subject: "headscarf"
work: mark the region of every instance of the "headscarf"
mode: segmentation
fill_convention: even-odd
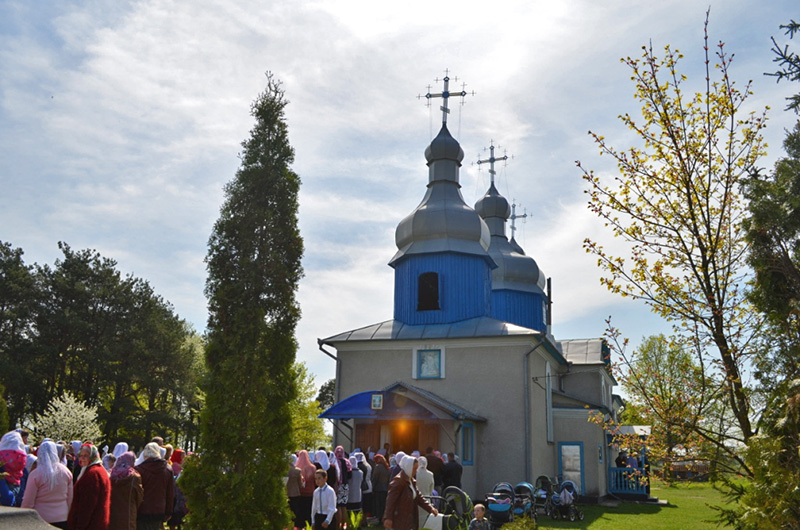
[[[379,465],[381,465],[388,469],[390,468],[384,456],[380,454],[376,454],[374,457],[374,462]]]
[[[417,458],[421,456],[421,454],[418,450],[414,450],[411,454],[411,456],[413,456]]]
[[[357,468],[357,461],[356,457],[351,455],[348,460],[352,470],[354,468],[358,469]]]
[[[78,478],[76,482],[80,480],[85,472],[88,468],[94,465],[101,465],[102,463],[99,454],[98,448],[92,444],[87,443],[81,446],[79,452],[84,448],[88,448],[90,451],[89,459],[90,461],[88,465],[81,468]]]
[[[122,454],[118,457],[110,475],[111,480],[118,480],[126,478],[134,473],[134,465],[136,458],[136,456],[133,452],[129,451]]]
[[[419,468],[422,469],[427,469],[428,462],[426,457],[422,456],[421,456],[417,458],[417,459],[419,463]]]
[[[26,469],[30,474],[33,465],[35,464],[38,458],[38,457],[32,454],[28,454],[26,458]]]
[[[320,464],[322,469],[326,471],[330,468],[330,462],[328,458],[327,453],[323,450],[318,450],[315,454],[315,461]]]
[[[162,448],[155,442],[151,442],[147,444],[142,452],[141,457],[143,461],[154,458],[159,459],[163,458],[161,451]]]
[[[65,466],[67,465],[66,453],[67,453],[65,442],[57,442],[56,446],[59,458],[61,464]]]
[[[310,489],[310,484],[314,484],[316,468],[311,462],[309,453],[305,450],[300,450],[297,456],[297,461],[295,465],[301,470],[301,475]]]
[[[127,452],[128,452],[129,448],[128,444],[125,442],[120,442],[115,445],[115,446],[112,453],[116,458],[118,458],[123,454]]]
[[[9,474],[5,478],[8,483],[14,486],[19,485],[27,462],[27,454],[20,434],[16,431],[10,431],[2,436],[0,440],[0,462],[4,462],[4,471]]]
[[[75,440],[70,442],[72,448],[73,454],[77,460],[80,449],[82,445],[82,442],[78,440]]]
[[[156,445],[158,447],[160,458],[163,459],[165,458],[167,451],[166,447],[162,446],[158,446],[157,442]],[[152,442],[150,443],[154,443],[156,442]]]
[[[37,471],[52,492],[57,486],[59,458],[56,445],[51,441],[43,441],[38,450]]]
[[[345,462],[347,472],[352,472],[351,462],[345,457],[343,446],[336,446],[334,453],[338,460]]]
[[[409,479],[413,478],[413,467],[414,463],[417,459],[415,457],[408,455],[404,455],[400,462],[399,466]]]

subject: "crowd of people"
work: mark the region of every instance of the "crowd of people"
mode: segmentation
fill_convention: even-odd
[[[102,451],[90,440],[65,442],[44,438],[37,447],[28,443],[29,434],[22,429],[6,433],[0,441],[0,505],[35,509],[44,521],[57,528],[72,530],[148,530],[163,529],[165,522],[171,530],[179,530],[187,508],[177,484],[182,468],[185,452],[165,443],[161,437],[154,437],[137,456],[125,442],[119,442],[110,453],[107,445]]]
[[[424,519],[426,513],[437,513],[425,498],[441,494],[447,486],[461,487],[462,467],[454,453],[442,454],[429,446],[423,455],[417,450],[408,455],[401,451],[392,454],[388,443],[377,451],[356,449],[349,455],[341,445],[330,452],[323,446],[313,453],[303,449],[294,454],[287,475],[286,489],[290,507],[294,517],[293,527],[303,530],[308,522],[316,529],[343,530],[349,527],[351,518],[348,514],[355,513],[362,523],[376,524],[381,522],[385,528],[397,530],[415,530]]]

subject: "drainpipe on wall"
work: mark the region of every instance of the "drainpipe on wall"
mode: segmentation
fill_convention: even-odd
[[[319,350],[334,360],[336,364],[335,375],[335,403],[338,403],[340,400],[340,388],[339,381],[341,366],[340,360],[337,356],[330,352],[324,349],[325,344],[321,339],[317,339],[318,345]],[[336,433],[341,429],[334,428],[334,433],[335,443],[339,437],[336,437]],[[334,427],[336,427],[336,420],[332,420],[334,421]],[[334,442],[334,447],[336,445]]]
[[[525,470],[525,478],[526,482],[530,482],[531,474],[530,447],[530,422],[529,373],[529,358],[530,354],[537,350],[543,343],[545,339],[542,337],[537,345],[525,354],[523,368],[524,390],[524,409],[525,441],[524,448]]]

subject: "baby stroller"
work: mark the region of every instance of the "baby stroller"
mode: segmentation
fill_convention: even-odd
[[[575,506],[575,498],[577,494],[577,490],[574,482],[567,480],[560,485],[560,489],[558,494],[554,493],[552,497],[554,508],[551,512],[552,519],[564,518],[572,521],[584,519],[584,513]]]
[[[465,492],[454,486],[450,486],[444,490],[444,496],[429,496],[425,498],[440,512],[438,516],[429,515],[424,519],[420,519],[420,528],[426,528],[430,530],[455,530],[465,523],[468,524],[473,507],[471,499]]]
[[[552,481],[545,475],[541,475],[536,478],[534,487],[533,510],[536,514],[540,508],[546,517],[550,514],[553,507],[552,503],[553,487]]]
[[[454,486],[448,486],[444,491],[444,497],[446,505],[445,512],[458,521],[469,524],[473,508],[473,504],[469,496],[462,490]]]
[[[492,528],[496,529],[501,527],[504,523],[513,521],[514,513],[513,509],[515,500],[514,488],[508,483],[503,482],[495,485],[491,493],[487,495],[485,504],[486,508],[486,516]]]
[[[522,517],[526,516],[535,520],[537,516],[536,511],[534,508],[534,488],[529,482],[519,482],[514,488],[515,497],[514,506],[514,517]]]

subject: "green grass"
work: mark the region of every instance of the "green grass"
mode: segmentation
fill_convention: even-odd
[[[651,489],[651,495],[669,503],[664,506],[623,502],[616,508],[611,508],[592,505],[579,506],[585,512],[585,520],[580,522],[556,521],[543,516],[539,517],[539,529],[577,528],[595,530],[691,530],[717,527],[715,522],[716,512],[708,505],[722,505],[724,501],[720,493],[707,483],[681,484],[669,487],[655,481]]]

